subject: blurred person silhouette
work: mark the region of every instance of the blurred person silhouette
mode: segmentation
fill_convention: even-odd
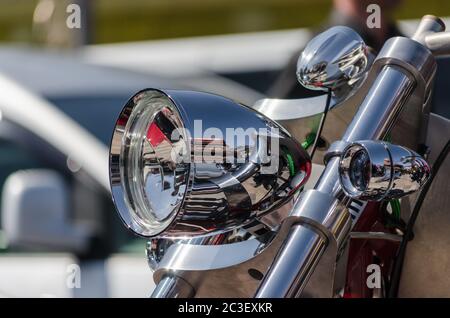
[[[387,39],[396,36],[402,35],[392,17],[392,13],[397,7],[401,0],[333,0],[333,8],[327,21],[313,33],[317,34],[333,26],[340,25],[348,26],[358,32],[368,46],[372,47],[374,50],[379,51]],[[285,67],[281,72],[267,92],[268,96],[274,98],[284,98],[288,99],[308,97],[323,94],[323,92],[317,92],[308,90],[299,84],[296,77],[296,67],[298,58],[303,48],[293,55]],[[372,12],[367,10],[368,6],[374,4],[379,6],[381,10],[380,14],[379,27],[369,28],[367,21]]]

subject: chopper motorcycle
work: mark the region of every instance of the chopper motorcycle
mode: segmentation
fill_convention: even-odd
[[[422,239],[415,231],[416,221],[435,211],[448,212],[449,186],[445,179],[450,166],[443,164],[449,149],[450,120],[430,111],[438,56],[450,54],[450,34],[439,17],[423,16],[414,36],[390,38],[378,53],[373,52],[354,30],[341,26],[334,27],[312,38],[298,59],[297,78],[306,88],[323,91],[324,95],[296,100],[264,99],[249,107],[217,95],[188,91],[145,89],[137,93],[127,102],[116,123],[110,147],[110,178],[113,201],[122,220],[129,230],[148,239],[146,250],[149,266],[153,270],[156,286],[151,297],[397,297],[401,280],[413,281],[404,270],[413,242]],[[421,257],[413,271],[430,261]]]

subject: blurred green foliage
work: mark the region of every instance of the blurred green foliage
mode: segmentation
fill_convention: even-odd
[[[231,33],[270,30],[315,26],[324,20],[327,16],[331,7],[331,0],[91,0],[93,11],[93,42],[99,43],[142,40]],[[32,41],[32,16],[37,0],[0,0],[0,41]],[[418,18],[425,14],[433,14],[443,16],[450,16],[450,0],[405,0],[395,15],[398,19]]]

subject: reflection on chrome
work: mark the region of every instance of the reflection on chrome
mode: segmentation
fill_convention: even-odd
[[[110,174],[112,193],[116,207],[126,225],[139,235],[150,237],[173,237],[196,236],[229,231],[237,227],[245,225],[291,201],[294,194],[307,181],[311,166],[309,157],[298,142],[278,124],[249,108],[222,97],[205,93],[148,89],[138,93],[129,100],[117,121],[111,145]]]
[[[347,146],[342,155],[340,160],[339,167],[340,179],[345,193],[351,197],[366,200],[373,200],[377,201],[394,198],[399,198],[419,190],[427,181],[430,175],[430,168],[427,162],[418,154],[406,148],[385,142],[368,140],[366,141],[358,141]]]
[[[335,91],[342,89],[346,92],[353,86],[361,80],[368,71],[369,63],[369,54],[367,46],[359,35],[353,30],[344,26],[336,26],[318,35],[309,42],[299,58],[297,66],[297,77],[300,83],[308,89],[317,90],[329,90]]]

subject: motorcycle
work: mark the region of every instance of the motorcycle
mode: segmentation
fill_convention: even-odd
[[[407,243],[413,238],[413,227],[423,203],[425,197],[441,198],[448,194],[448,187],[429,189],[436,175],[449,173],[439,170],[449,148],[448,135],[436,132],[435,116],[429,111],[438,56],[450,54],[450,33],[439,18],[427,15],[423,18],[412,38],[396,37],[389,39],[377,55],[354,30],[341,26],[333,27],[312,39],[299,57],[297,71],[298,81],[307,88],[325,92],[320,96],[294,100],[264,99],[249,107],[220,96],[199,92],[144,89],[133,96],[124,107],[116,123],[110,147],[110,180],[112,197],[120,217],[129,230],[147,239],[147,259],[157,285],[151,297],[397,297]],[[322,170],[316,181],[311,177],[316,169]],[[409,219],[404,221],[405,209],[409,209]],[[367,273],[379,274],[369,281]],[[448,132],[449,121],[442,119]]]

